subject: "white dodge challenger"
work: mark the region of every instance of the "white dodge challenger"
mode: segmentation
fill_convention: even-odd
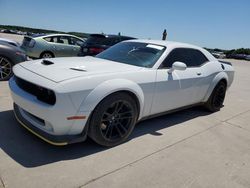
[[[137,122],[152,117],[196,105],[203,105],[212,112],[218,111],[222,107],[226,92],[232,83],[234,75],[234,69],[230,63],[219,61],[203,48],[183,43],[147,40],[130,40],[118,44],[101,53],[95,57],[80,57],[43,59],[17,64],[14,68],[14,76],[10,79],[9,84],[14,104],[14,111],[17,121],[35,135],[48,142],[55,145],[63,145],[83,141],[89,136],[97,143],[106,146],[114,146],[123,142],[128,138]]]

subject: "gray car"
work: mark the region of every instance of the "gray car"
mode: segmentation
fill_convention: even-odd
[[[24,51],[19,47],[4,41],[0,41],[0,81],[8,80],[13,74],[12,69],[12,67],[16,64],[27,60],[27,57]]]
[[[18,42],[8,39],[4,38],[0,38],[0,42],[5,42],[15,46],[20,47],[20,44]]]
[[[62,57],[73,56],[77,56],[80,50],[80,46],[83,44],[84,40],[78,37],[72,35],[64,34],[50,34],[52,35],[32,36],[25,36],[22,43],[21,47],[26,53],[29,57],[34,58],[43,58]]]
[[[250,61],[250,55],[246,55],[245,59]]]

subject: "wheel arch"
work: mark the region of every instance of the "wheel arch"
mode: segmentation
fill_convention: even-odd
[[[46,51],[42,51],[40,54],[40,58],[42,58],[42,55],[45,53],[50,53],[54,58],[55,56],[55,55],[52,51],[48,50],[44,50]]]
[[[224,72],[220,72],[220,73],[216,75],[211,83],[207,92],[205,96],[203,101],[206,102],[208,100],[214,89],[217,84],[222,81],[223,82],[227,85],[225,86],[228,86],[228,75]]]
[[[6,54],[2,54],[1,52],[0,57],[2,57],[7,59],[14,65],[15,65],[15,61],[13,57],[10,56],[12,55]]]
[[[132,81],[123,79],[115,79],[113,80],[109,80],[104,82],[100,84],[93,90],[88,95],[81,104],[80,107],[80,111],[93,111],[98,104],[105,98],[115,93],[120,92],[124,92],[128,94],[134,98],[136,103],[138,107],[139,117],[140,118],[142,114],[144,105],[144,95],[142,90],[140,86],[136,83]]]

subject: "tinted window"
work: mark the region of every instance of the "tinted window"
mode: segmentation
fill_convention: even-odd
[[[93,45],[104,45],[104,43],[106,40],[107,39],[103,36],[104,37],[100,36],[100,37],[95,36],[97,37],[92,37],[92,36],[88,38],[86,42],[87,44],[91,45],[95,44]]]
[[[128,64],[143,67],[152,67],[162,54],[166,48],[162,46],[145,43],[133,42],[125,42],[123,43],[119,43],[104,51],[96,56],[96,57],[113,61],[120,63]]]
[[[92,36],[88,38],[86,42],[87,44],[92,45],[102,45],[111,46],[115,44],[120,42],[121,41],[125,40],[127,39],[123,39],[120,37],[113,37],[97,36]]]
[[[80,40],[74,37],[69,37],[70,41],[71,46],[72,45],[76,45],[80,46],[83,45],[83,41]]]
[[[161,68],[168,68],[172,67],[172,64],[177,61],[185,63],[188,67],[194,67],[199,66],[208,61],[208,60],[203,53],[198,50],[194,49],[184,48],[179,48],[172,50],[168,56],[166,58],[162,64]]]
[[[103,45],[111,46],[115,44],[115,39],[113,38],[105,38],[107,39],[103,40]],[[116,43],[117,43],[117,42],[116,41]]]

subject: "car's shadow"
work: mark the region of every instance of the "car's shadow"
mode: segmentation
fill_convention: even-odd
[[[85,142],[61,147],[53,146],[46,143],[30,133],[25,129],[19,125],[16,121],[12,110],[0,112],[0,148],[9,156],[18,163],[25,167],[30,168],[40,166],[51,163],[57,162],[63,160],[68,160],[75,159],[83,157],[97,153],[111,148],[105,148],[98,145],[89,139]],[[197,117],[209,114],[200,107],[196,107],[190,109],[148,120],[139,123],[135,128],[130,138],[131,139],[142,136],[146,134],[151,134],[157,136],[161,136],[162,134],[156,131],[170,127]]]

